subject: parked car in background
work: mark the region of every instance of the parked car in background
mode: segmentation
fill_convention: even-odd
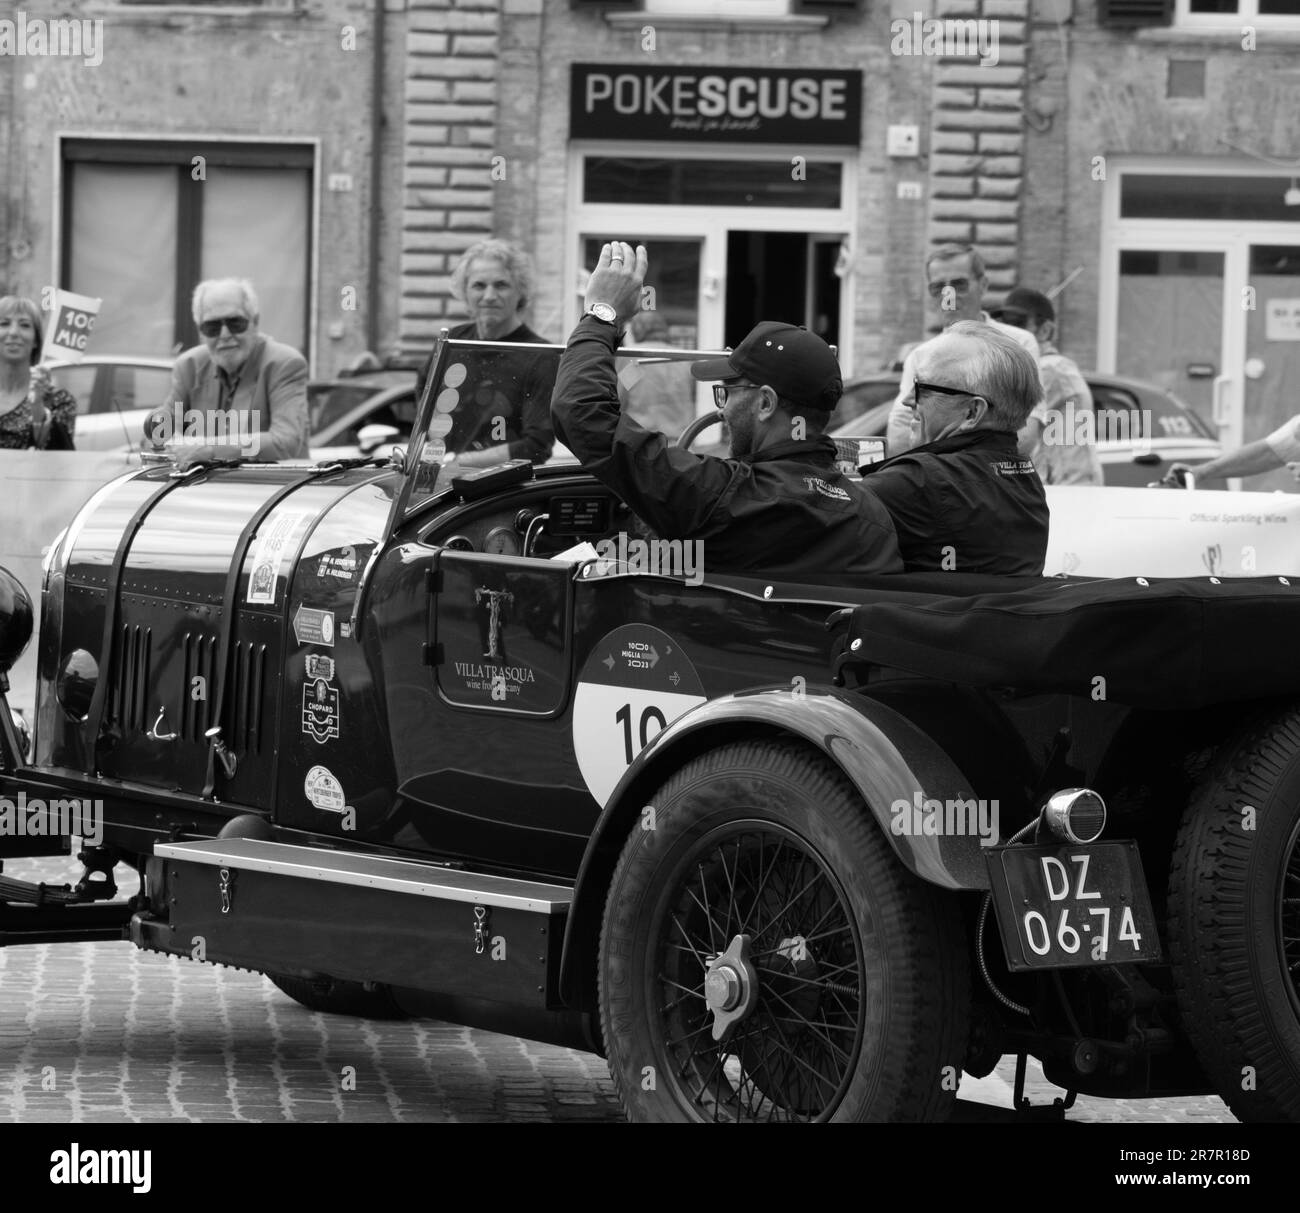
[[[330,460],[383,454],[409,441],[417,404],[415,371],[383,370],[347,377],[310,382],[308,389],[310,427],[309,442],[313,460]]]
[[[1156,384],[1094,371],[1083,373],[1093,395],[1094,419],[1092,424],[1106,485],[1140,487],[1161,478],[1175,460],[1194,466],[1222,454],[1214,429],[1171,392]],[[890,406],[898,393],[901,375],[888,370],[850,380],[827,429],[832,437],[884,435]]]
[[[77,401],[75,443],[77,450],[106,451],[121,448],[137,449],[141,442],[144,422],[150,411],[165,403],[170,388],[172,364],[171,359],[108,355],[96,355],[77,362],[55,361],[46,365],[55,384],[69,391]]]

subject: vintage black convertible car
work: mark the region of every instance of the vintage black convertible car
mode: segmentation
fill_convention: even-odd
[[[575,466],[511,463],[470,473],[443,462],[456,410],[505,407],[536,365],[511,369],[522,348],[444,341],[410,448],[388,465],[150,467],[98,490],[50,551],[41,598],[37,707],[31,740],[0,698],[0,855],[53,854],[78,835],[86,878],[59,890],[0,876],[0,945],[125,938],[152,950],[259,970],[305,1006],[357,1015],[428,1015],[603,1052],[632,1120],[927,1120],[948,1116],[961,1073],[987,1074],[1004,1055],[1035,1056],[1062,1088],[1119,1098],[1216,1091],[1241,1119],[1300,1121],[1300,590],[1285,578],[1158,580],[998,579],[950,574],[793,584],[714,569],[649,533],[611,491]],[[7,670],[31,634],[31,601],[9,576],[0,595],[0,666]],[[111,874],[119,863],[140,871],[140,895],[120,899]],[[527,347],[527,359],[559,357],[557,347]]]

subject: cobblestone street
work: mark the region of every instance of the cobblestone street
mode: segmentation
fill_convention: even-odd
[[[123,941],[0,949],[0,1122],[76,1123],[185,1121],[198,1122],[606,1122],[623,1120],[604,1062],[593,1055],[429,1020],[386,1022],[315,1013],[298,1005],[257,974],[138,951]],[[1080,1098],[1067,1117],[1070,1122],[1177,1123],[1234,1121],[1222,1102],[1214,1097],[1129,1102]],[[1014,1062],[1006,1058],[994,1075],[963,1085],[962,1120],[1002,1119],[991,1108],[1011,1109]],[[1037,1105],[1061,1094],[1031,1061],[1025,1094]],[[47,861],[7,861],[6,874],[27,879],[54,879]]]

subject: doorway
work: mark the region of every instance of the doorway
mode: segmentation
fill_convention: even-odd
[[[727,234],[727,266],[724,329],[725,343],[734,348],[757,323],[769,319],[806,327],[834,346],[840,344],[840,279],[836,272],[841,243],[839,236],[825,237],[796,232],[729,230]]]

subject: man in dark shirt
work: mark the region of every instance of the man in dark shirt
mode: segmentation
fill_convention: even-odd
[[[1049,512],[1044,488],[1032,462],[1019,455],[1016,436],[1042,395],[1036,360],[1015,341],[979,321],[961,321],[916,350],[916,381],[911,395],[913,448],[864,470],[863,485],[885,504],[894,520],[906,571],[953,571],[1015,575],[1039,575],[1043,572],[1048,536]]]
[[[549,409],[555,363],[552,355],[530,354],[526,348],[517,351],[475,350],[464,353],[460,364],[447,367],[446,383],[437,385],[440,392],[455,393],[451,428],[445,439],[446,450],[460,468],[485,467],[511,459],[526,458],[535,463],[545,463],[553,448]],[[547,343],[522,320],[533,292],[533,269],[530,257],[505,240],[478,241],[465,251],[452,271],[452,294],[465,303],[472,320],[449,329],[448,338],[512,343],[522,345]],[[434,362],[431,354],[417,378],[417,400],[421,399]]]
[[[646,248],[607,243],[586,288],[587,311],[573,332],[559,366],[551,407],[557,434],[589,471],[610,487],[664,539],[698,541],[706,568],[812,580],[824,575],[901,572],[896,537],[884,506],[837,470],[835,445],[822,431],[843,389],[839,367],[827,343],[803,329],[775,322],[760,323],[728,357],[692,364],[695,378],[716,382],[713,394],[732,432],[732,459],[698,455],[671,445],[666,436],[645,429],[620,411],[614,354],[624,327],[637,310],[647,266]]]

